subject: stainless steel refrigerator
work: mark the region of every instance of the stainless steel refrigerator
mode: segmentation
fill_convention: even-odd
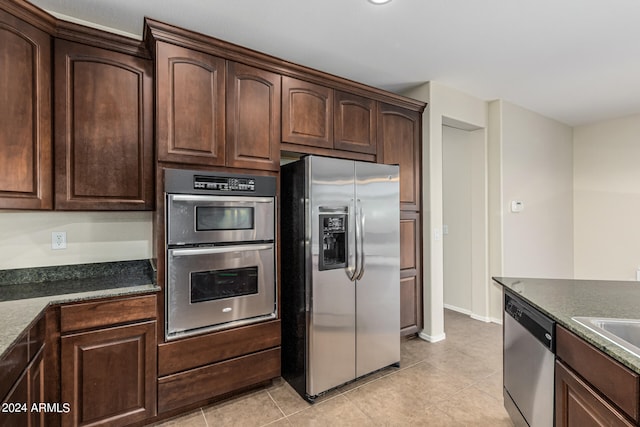
[[[281,267],[282,375],[302,397],[311,401],[328,390],[390,365],[399,365],[400,349],[399,170],[398,166],[312,156],[283,166],[281,172]]]

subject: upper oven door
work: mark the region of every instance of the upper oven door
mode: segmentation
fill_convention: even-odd
[[[229,242],[274,241],[275,206],[273,197],[217,196],[199,195],[167,194],[167,241],[169,245],[176,245]]]

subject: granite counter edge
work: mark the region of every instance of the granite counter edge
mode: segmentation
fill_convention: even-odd
[[[162,289],[154,284],[112,288],[94,291],[26,299],[0,302],[0,323],[4,329],[0,332],[0,359],[1,361],[19,341],[22,336],[49,307],[65,304],[123,296],[149,294],[158,292]]]

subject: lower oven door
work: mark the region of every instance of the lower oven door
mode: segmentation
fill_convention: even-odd
[[[242,325],[276,317],[276,290],[274,254],[274,244],[259,244],[235,245],[217,247],[179,248],[169,249],[167,255],[166,324],[166,339],[173,339],[198,333]]]

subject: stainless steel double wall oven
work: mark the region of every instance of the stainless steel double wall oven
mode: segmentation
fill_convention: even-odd
[[[168,340],[199,333],[238,326],[277,317],[275,264],[276,182],[275,177],[241,175],[187,170],[165,169],[166,220],[166,268],[165,335]]]

